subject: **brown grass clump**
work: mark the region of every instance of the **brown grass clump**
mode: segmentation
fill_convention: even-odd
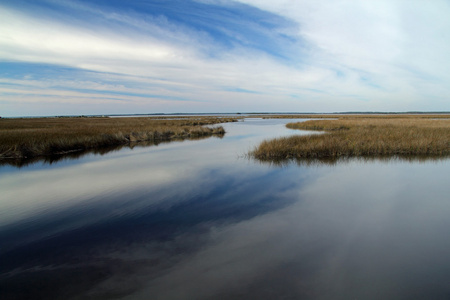
[[[144,117],[131,117],[127,118],[41,118],[19,119],[0,119],[0,159],[20,159],[41,156],[59,155],[73,152],[84,151],[91,149],[98,149],[106,147],[146,141],[163,141],[177,139],[191,138],[214,135],[221,135],[225,133],[223,127],[205,127],[205,125],[236,121],[237,119],[213,117],[196,117],[176,119],[159,119]]]
[[[311,158],[315,159],[347,157],[410,156],[414,155],[431,156],[443,156],[450,155],[450,119],[404,118],[397,117],[391,118],[378,118],[346,117],[335,120],[312,120],[304,122],[287,124],[287,128],[298,129],[327,131],[323,134],[315,135],[286,137],[262,142],[255,150],[250,153],[253,157],[263,160],[294,158]]]
[[[450,118],[450,115],[445,113],[404,113],[390,114],[386,113],[360,114],[340,114],[336,113],[324,114],[315,114],[312,113],[308,114],[298,114],[269,115],[271,114],[263,115],[252,115],[251,117],[255,118],[272,119],[294,119],[298,118],[305,119],[358,119],[364,118],[365,119],[369,118],[372,119],[386,119],[399,118],[404,119],[411,118],[416,119],[420,118],[427,119],[446,119]]]

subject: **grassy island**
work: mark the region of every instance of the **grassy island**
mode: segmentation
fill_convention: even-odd
[[[140,142],[159,141],[192,138],[215,135],[223,135],[226,131],[220,126],[212,127],[202,126],[220,123],[238,121],[234,118],[208,117],[187,117],[167,118],[145,117],[122,117],[118,118],[100,117],[64,117],[60,118],[32,118],[10,119],[0,119],[0,160],[33,158],[43,156],[52,156],[122,145]]]
[[[276,160],[293,158],[302,159],[333,159],[343,157],[377,157],[396,156],[400,157],[413,156],[445,156],[450,155],[450,116],[396,115],[364,115],[350,116],[334,116],[338,119],[309,120],[309,121],[287,124],[287,128],[309,130],[324,131],[324,134],[301,136],[294,136],[264,141],[249,154],[254,157],[261,160]]]

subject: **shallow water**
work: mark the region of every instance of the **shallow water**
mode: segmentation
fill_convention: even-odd
[[[148,147],[126,148],[103,155],[92,154],[51,164],[37,163],[21,168],[0,166],[0,295],[5,299],[448,299],[450,292],[450,240],[447,235],[450,224],[450,160],[350,160],[333,164],[285,164],[281,166],[262,163],[247,158],[245,154],[265,138],[308,133],[286,129],[283,125],[291,120],[248,119],[244,122],[223,124],[227,134],[222,138],[177,142]]]

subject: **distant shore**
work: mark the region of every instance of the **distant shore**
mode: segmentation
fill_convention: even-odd
[[[450,115],[395,115],[339,115],[330,120],[312,120],[287,124],[286,127],[293,129],[324,131],[324,134],[303,136],[293,136],[264,141],[251,152],[250,156],[263,161],[290,159],[333,159],[343,157],[375,157],[398,156],[404,157],[416,155],[427,156],[450,156]],[[330,114],[316,117],[319,118],[331,118]]]
[[[0,119],[0,160],[21,159],[60,155],[64,154],[133,143],[155,141],[164,141],[226,134],[222,126],[203,126],[237,121],[237,118],[217,117],[205,117],[160,118],[142,117],[117,118],[97,117],[32,118]]]

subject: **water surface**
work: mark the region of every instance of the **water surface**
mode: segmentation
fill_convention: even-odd
[[[286,129],[284,124],[293,120],[247,119],[243,122],[223,124],[227,132],[226,137],[171,143],[148,147],[126,148],[103,155],[92,154],[51,164],[37,163],[21,168],[0,166],[0,293],[4,299],[448,299],[450,292],[450,240],[447,233],[450,226],[450,160],[350,160],[333,164],[297,164],[271,165],[248,159],[245,154],[265,138],[308,133]]]

